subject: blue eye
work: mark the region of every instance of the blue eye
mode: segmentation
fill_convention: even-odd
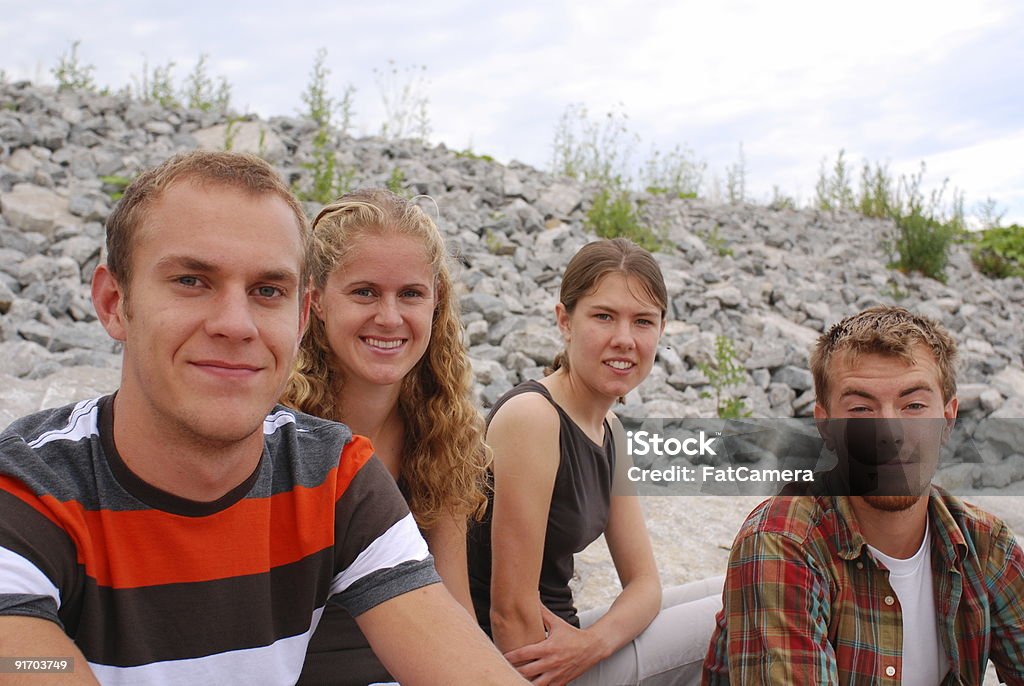
[[[260,286],[255,289],[256,294],[261,297],[270,298],[276,297],[284,295],[284,291],[280,288],[275,286]]]
[[[181,276],[177,277],[176,281],[183,286],[192,287],[199,285],[199,279],[194,276]]]

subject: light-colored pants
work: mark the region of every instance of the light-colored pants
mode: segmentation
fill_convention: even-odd
[[[721,609],[724,575],[665,589],[662,598],[662,609],[647,628],[635,639],[572,682],[572,686],[667,686],[699,684],[703,663],[714,627],[716,614]],[[585,611],[578,616],[584,629],[606,613],[607,607]]]

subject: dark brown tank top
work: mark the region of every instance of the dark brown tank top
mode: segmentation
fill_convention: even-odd
[[[574,554],[580,552],[604,532],[608,522],[614,461],[614,443],[609,423],[604,421],[604,445],[596,445],[554,400],[546,387],[535,381],[527,381],[517,386],[504,395],[491,410],[487,422],[511,398],[524,393],[538,393],[547,399],[559,415],[559,464],[554,483],[544,542],[539,584],[540,599],[545,606],[564,620],[577,627],[579,623],[569,584],[574,572]],[[491,528],[492,501],[490,499],[484,521],[471,526],[468,536],[468,552],[470,589],[479,625],[490,635]]]

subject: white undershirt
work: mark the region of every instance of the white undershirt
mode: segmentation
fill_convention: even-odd
[[[868,545],[870,553],[889,570],[889,583],[895,593],[902,611],[903,639],[901,684],[913,686],[937,686],[949,670],[948,659],[942,649],[941,629],[938,621],[933,586],[933,573],[931,563],[931,542],[927,522],[924,539],[918,551],[908,559],[893,558]]]

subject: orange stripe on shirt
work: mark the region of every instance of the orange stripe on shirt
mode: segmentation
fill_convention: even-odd
[[[245,498],[222,512],[203,517],[188,517],[157,510],[116,511],[86,511],[78,501],[60,501],[50,495],[36,497],[18,481],[0,476],[0,487],[14,494],[69,533],[77,545],[78,561],[100,586],[123,588],[214,580],[242,575],[264,573],[269,569],[294,562],[334,545],[334,507],[362,466],[374,455],[369,440],[358,436],[343,449],[338,469],[331,470],[321,485],[310,488],[295,486],[292,491],[265,498]],[[298,522],[321,522],[323,526],[299,528]],[[266,530],[266,536],[253,536],[253,528]],[[266,545],[252,545],[261,539]]]

